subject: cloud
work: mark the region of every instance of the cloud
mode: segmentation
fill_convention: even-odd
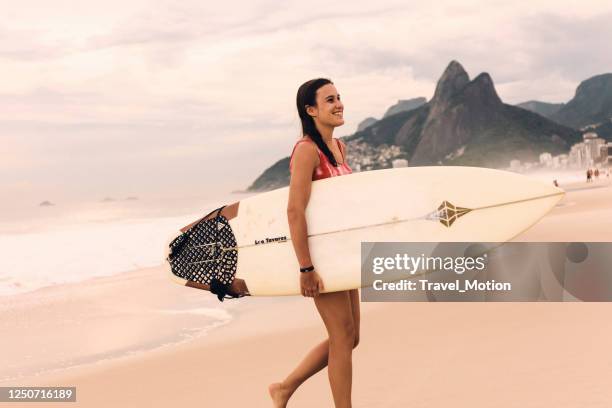
[[[612,71],[612,58],[608,52],[612,3],[594,0],[575,3],[559,0],[535,0],[528,3],[477,0],[429,2],[395,0],[364,3],[289,0],[279,7],[277,1],[226,1],[222,3],[194,1],[109,0],[99,3],[59,0],[52,2],[21,0],[7,5],[0,29],[0,62],[4,71],[0,79],[0,139],[17,138],[26,142],[2,152],[15,158],[0,164],[5,172],[30,166],[33,180],[47,180],[53,174],[45,171],[45,166],[51,166],[74,183],[84,182],[78,172],[91,167],[102,181],[106,165],[115,183],[123,183],[121,175],[135,165],[167,183],[173,177],[183,177],[185,184],[198,181],[202,173],[215,172],[220,183],[244,183],[289,151],[300,130],[294,103],[297,86],[312,77],[332,77],[344,99],[346,124],[335,135],[349,135],[366,116],[379,116],[399,99],[432,95],[435,83],[450,60],[460,60],[472,78],[484,71],[490,72],[504,101],[515,103],[530,99],[567,102],[579,81],[595,74]]]
[[[57,43],[53,41],[44,40],[42,31],[33,28],[23,29],[8,29],[0,26],[0,61],[5,60],[24,61],[28,62],[46,60],[57,58],[67,54],[70,49],[70,45],[63,43]]]
[[[537,75],[553,71],[560,73],[563,77],[576,81],[581,81],[589,77],[612,70],[612,55],[609,51],[612,34],[612,13],[607,13],[581,18],[545,13],[524,20],[522,24],[524,32],[528,34],[529,40],[522,45],[529,56],[528,60],[529,72]]]

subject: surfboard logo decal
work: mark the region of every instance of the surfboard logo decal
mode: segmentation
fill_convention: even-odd
[[[436,211],[433,212],[426,218],[429,219],[438,221],[444,225],[444,226],[449,227],[460,217],[472,211],[473,210],[468,208],[462,207],[458,207],[449,202],[445,200],[441,204]]]
[[[266,238],[260,240],[256,239],[254,243],[256,245],[271,243],[278,242],[287,242],[287,237],[285,236],[279,236],[281,237],[276,237],[270,238],[266,237]]]

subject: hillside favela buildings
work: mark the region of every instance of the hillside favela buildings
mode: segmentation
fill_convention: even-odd
[[[375,147],[361,141],[350,141],[350,148],[347,152],[347,160],[350,164],[353,170],[357,172],[378,169],[394,167],[407,167],[408,163],[402,150],[399,146],[382,144],[382,145]]]

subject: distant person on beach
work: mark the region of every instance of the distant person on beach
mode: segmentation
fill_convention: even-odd
[[[300,269],[286,273],[299,273],[302,296],[312,297],[327,330],[328,338],[315,346],[283,381],[271,384],[268,389],[275,408],[286,407],[289,398],[303,382],[327,366],[335,408],[351,408],[352,352],[359,342],[360,309],[358,289],[324,293],[324,284],[311,260],[308,242],[308,229],[305,213],[309,201],[312,181],[321,179],[345,175],[352,172],[346,161],[346,145],[333,137],[334,128],[344,124],[343,113],[344,106],[334,85],[329,79],[320,78],[305,82],[298,89],[296,101],[302,128],[302,136],[294,146],[289,166],[291,174],[287,212],[291,238]]]
[[[599,170],[597,167],[594,172],[595,178],[598,179],[599,177]]]
[[[559,187],[559,185],[556,179],[553,181],[553,183],[555,187]]]
[[[587,179],[587,183],[591,182],[591,178],[592,174],[590,167],[588,170],[587,168],[587,174],[586,172]]]

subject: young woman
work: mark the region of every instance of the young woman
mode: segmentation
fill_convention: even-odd
[[[344,124],[343,115],[344,108],[334,84],[328,79],[319,78],[307,82],[300,86],[297,95],[297,108],[301,121],[303,137],[297,142],[293,150],[290,163],[291,177],[287,212],[292,242],[300,267],[300,280],[302,296],[314,297],[314,302],[328,332],[328,338],[313,348],[300,363],[282,382],[274,383],[269,386],[269,392],[276,408],[285,407],[290,397],[303,382],[326,366],[336,408],[351,407],[352,362],[352,349],[356,347],[359,341],[359,324],[360,318],[358,289],[338,292],[324,293],[324,283],[311,261],[308,244],[308,231],[305,212],[310,196],[312,181],[324,178],[350,174],[351,170],[347,163],[344,143],[332,137],[334,128]]]

